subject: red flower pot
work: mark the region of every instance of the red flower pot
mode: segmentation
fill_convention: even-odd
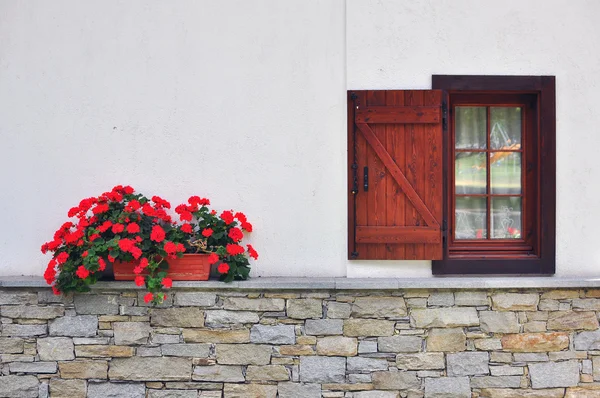
[[[208,261],[208,254],[184,254],[182,258],[164,260],[169,263],[168,277],[175,281],[201,281],[208,280],[211,267]],[[136,275],[133,270],[138,264],[138,262],[131,262],[125,263],[117,261],[113,263],[114,280],[134,280]],[[146,274],[145,271],[142,275]]]

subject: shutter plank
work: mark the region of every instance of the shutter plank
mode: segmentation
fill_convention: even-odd
[[[427,227],[404,227],[382,226],[361,226],[356,228],[356,238],[358,243],[391,243],[395,244],[402,243],[439,243],[441,240],[439,229]]]
[[[441,111],[439,106],[370,106],[364,108],[358,109],[355,114],[355,121],[359,123],[391,123],[414,124],[436,124],[441,122]]]

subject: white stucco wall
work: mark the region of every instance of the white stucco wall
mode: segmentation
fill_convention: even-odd
[[[598,156],[600,115],[594,100],[599,87],[600,54],[595,50],[600,34],[595,18],[600,14],[600,3],[594,0],[546,1],[437,0],[391,1],[340,0],[232,1],[8,1],[0,2],[0,226],[0,275],[39,274],[47,261],[38,248],[65,219],[67,210],[85,196],[95,195],[120,182],[179,203],[193,193],[209,197],[218,209],[233,208],[245,211],[256,228],[251,240],[262,255],[253,270],[253,276],[431,276],[430,262],[350,262],[346,260],[346,144],[345,89],[431,88],[431,74],[548,74],[557,76],[558,195],[557,266],[559,276],[600,274],[600,234],[596,225],[600,221]]]

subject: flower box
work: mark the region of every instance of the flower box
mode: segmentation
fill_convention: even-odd
[[[208,259],[209,254],[184,254],[182,258],[172,259],[165,260],[169,263],[168,277],[175,281],[201,281],[208,280],[210,274],[211,266]],[[113,265],[114,279],[122,281],[133,281],[136,276],[133,270],[138,264],[137,262],[123,262],[115,261]],[[148,271],[144,270],[141,275],[146,275]]]

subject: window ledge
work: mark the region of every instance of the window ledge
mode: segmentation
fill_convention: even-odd
[[[600,277],[596,278],[581,277],[577,278],[547,277],[463,277],[399,278],[311,278],[289,277],[264,277],[229,283],[225,283],[217,281],[195,282],[191,281],[173,282],[173,288],[212,290],[305,290],[309,291],[322,290],[367,290],[422,289],[466,289],[549,288],[595,288],[600,287]],[[35,276],[5,276],[0,278],[0,288],[48,288],[43,278]],[[144,290],[132,282],[118,281],[99,282],[91,287],[94,290]]]

